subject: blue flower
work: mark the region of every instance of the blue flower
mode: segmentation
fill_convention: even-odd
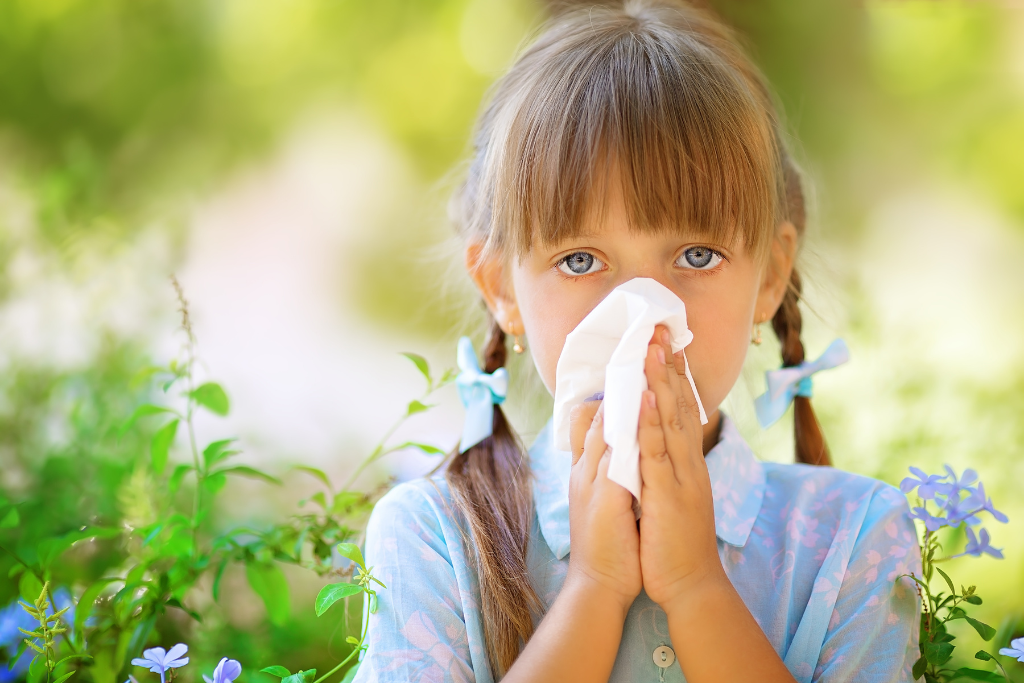
[[[1020,662],[1024,662],[1024,637],[1020,638],[1017,638],[1011,641],[1011,648],[1002,648],[999,650],[999,654],[1016,658]]]
[[[929,475],[918,468],[911,466],[908,470],[917,477],[907,477],[902,480],[899,488],[905,495],[911,492],[918,487],[918,495],[924,500],[932,500],[937,493],[944,493],[949,490],[950,485],[941,483],[948,477],[945,475]]]
[[[208,683],[231,683],[240,675],[242,668],[238,661],[224,657],[220,661],[214,670],[212,679],[203,673],[203,679]]]
[[[979,557],[983,554],[988,554],[999,559],[1003,559],[1002,550],[994,548],[989,544],[990,538],[986,529],[980,529],[980,538],[974,534],[974,530],[969,527],[966,530],[968,542],[963,554]]]
[[[160,673],[161,683],[165,683],[165,672],[169,669],[182,667],[189,662],[189,657],[182,657],[188,650],[188,646],[182,643],[174,645],[168,652],[161,647],[147,649],[143,651],[144,658],[134,658],[131,663],[136,666],[148,667],[151,672]]]
[[[935,532],[940,528],[947,525],[946,519],[933,515],[924,507],[914,507],[911,517],[924,522],[926,529],[931,532]]]

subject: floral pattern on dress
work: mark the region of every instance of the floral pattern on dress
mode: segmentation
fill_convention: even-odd
[[[774,648],[800,683],[911,682],[910,668],[917,655],[919,599],[907,574],[921,569],[916,533],[906,500],[898,490],[879,481],[829,468],[759,462],[727,416],[723,416],[720,441],[706,456],[711,481],[720,556],[727,574]],[[469,532],[457,515],[443,476],[404,483],[387,494],[375,508],[367,530],[366,560],[389,588],[380,591],[378,612],[369,616],[369,646],[355,680],[359,682],[493,682],[484,645],[477,574],[464,542]],[[564,582],[571,547],[568,520],[569,454],[554,449],[550,423],[530,450],[536,513],[528,560],[532,580],[540,598],[550,606]],[[628,613],[611,681],[659,680],[661,673],[651,658],[655,647],[671,645],[665,613],[642,592]],[[665,682],[684,682],[678,662],[663,672]]]

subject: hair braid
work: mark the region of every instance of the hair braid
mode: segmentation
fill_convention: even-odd
[[[801,340],[802,316],[799,305],[802,291],[801,277],[794,266],[783,300],[772,321],[772,327],[780,342],[783,367],[798,366],[805,358],[805,350]],[[831,465],[831,459],[823,434],[812,407],[810,397],[796,396],[794,400],[794,437],[797,462],[816,465]],[[785,190],[787,217],[802,238],[805,228],[806,215],[804,198],[799,174],[790,158],[786,156],[782,158],[786,186]]]
[[[527,556],[533,514],[530,469],[525,461],[524,451],[499,406],[494,404],[493,434],[464,452],[455,454],[445,472],[455,503],[468,522],[472,544],[476,552],[484,630],[490,664],[497,680],[509,669],[533,631],[533,615],[542,611],[543,607],[529,579]],[[507,355],[504,330],[494,321],[484,355],[484,371],[490,373],[505,365]]]

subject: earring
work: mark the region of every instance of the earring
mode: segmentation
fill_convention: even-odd
[[[751,338],[751,343],[756,346],[760,346],[762,343],[761,326],[762,322],[758,322],[753,325],[752,337]]]
[[[509,333],[514,337],[513,344],[513,351],[517,354],[522,354],[525,349],[520,340],[519,336],[515,334],[515,325],[512,321],[509,324]]]

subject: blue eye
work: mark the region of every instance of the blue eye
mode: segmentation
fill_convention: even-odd
[[[676,265],[683,268],[701,270],[710,270],[719,264],[722,260],[722,255],[715,251],[707,247],[701,246],[687,248],[680,257],[676,260]]]
[[[576,252],[568,255],[559,261],[558,266],[559,270],[563,273],[570,276],[577,276],[589,274],[600,270],[604,263],[588,252]]]

